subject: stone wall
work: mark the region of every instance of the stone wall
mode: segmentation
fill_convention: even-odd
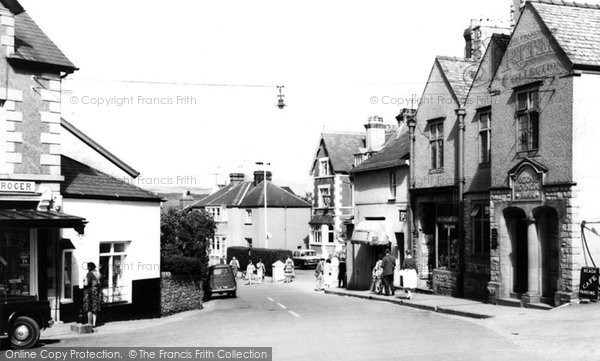
[[[201,282],[188,276],[180,276],[172,275],[168,272],[161,272],[161,316],[166,316],[185,311],[202,309],[203,292],[202,291]]]

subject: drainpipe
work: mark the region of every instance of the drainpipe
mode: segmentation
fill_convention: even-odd
[[[464,243],[464,194],[465,182],[464,159],[465,120],[466,111],[463,107],[456,109],[458,128],[458,137],[457,148],[458,154],[457,167],[458,189],[458,219],[459,223],[458,225],[459,255],[459,268],[462,273],[464,270],[465,250]],[[459,290],[463,288],[458,285]]]
[[[410,145],[409,164],[409,182],[408,186],[409,190],[408,199],[408,212],[407,216],[408,228],[408,246],[411,251],[414,251],[415,238],[413,235],[413,229],[415,220],[414,217],[412,197],[412,191],[416,185],[414,178],[415,170],[414,163],[415,155],[415,142],[416,114],[412,109],[409,111],[404,113],[405,122],[408,126],[409,130],[409,141]],[[417,254],[413,254],[413,257],[418,258]]]

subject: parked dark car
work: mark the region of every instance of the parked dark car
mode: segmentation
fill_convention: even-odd
[[[210,266],[209,269],[209,286],[206,291],[207,293],[206,298],[210,298],[214,294],[228,294],[232,297],[236,297],[236,293],[237,287],[236,279],[232,269],[230,265],[222,264]]]
[[[17,348],[24,349],[32,347],[38,343],[40,336],[40,330],[45,329],[52,326],[53,322],[51,318],[50,306],[48,301],[40,301],[35,296],[15,295],[0,295],[0,337],[9,339],[12,347]]]
[[[306,268],[316,268],[319,261],[319,258],[314,250],[306,249],[302,250],[298,250],[293,253],[293,259],[295,267]]]

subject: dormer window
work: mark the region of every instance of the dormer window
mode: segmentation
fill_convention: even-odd
[[[320,158],[319,161],[319,176],[322,177],[329,176],[330,174],[329,163],[329,159],[327,158]]]

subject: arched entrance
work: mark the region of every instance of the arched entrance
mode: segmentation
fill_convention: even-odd
[[[510,267],[507,271],[510,273],[509,280],[510,283],[509,288],[511,297],[520,299],[522,295],[528,291],[528,242],[526,214],[523,209],[515,207],[510,207],[503,211],[510,242],[510,249],[509,253]]]
[[[554,208],[548,207],[540,207],[533,210],[533,214],[536,220],[540,243],[541,259],[541,290],[542,302],[550,304],[554,304],[554,295],[557,290],[557,286],[559,275],[559,228],[558,224],[559,220],[558,212]]]

